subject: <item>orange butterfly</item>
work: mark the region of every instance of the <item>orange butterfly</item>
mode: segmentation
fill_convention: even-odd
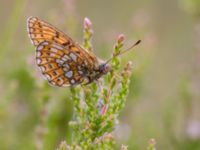
[[[88,84],[95,80],[99,79],[103,75],[107,73],[113,69],[108,63],[111,59],[105,62],[99,59],[91,52],[81,47],[78,43],[74,41],[67,35],[52,25],[36,17],[30,17],[27,21],[27,25],[28,33],[33,45],[36,46],[36,62],[41,71],[43,75],[48,81],[52,85],[61,87],[78,85],[79,84]],[[139,39],[132,47],[140,43]],[[126,51],[130,49],[129,47]]]

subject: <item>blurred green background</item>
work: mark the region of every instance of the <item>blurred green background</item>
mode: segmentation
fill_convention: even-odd
[[[124,144],[128,146],[130,150],[146,149],[149,138],[155,138],[157,142],[156,149],[185,150],[200,150],[200,32],[200,0],[151,0],[147,1],[143,0],[103,0],[99,1],[95,0],[86,0],[82,1],[74,0],[45,0],[41,1],[37,0],[33,1],[29,0],[0,0],[0,65],[1,69],[0,74],[0,150],[24,150],[39,149],[44,140],[44,149],[50,150],[58,147],[59,143],[65,139],[70,143],[71,131],[67,123],[72,119],[73,104],[70,98],[70,90],[67,88],[60,88],[50,87],[43,79],[35,63],[35,48],[32,46],[28,37],[26,26],[26,19],[30,16],[36,16],[54,25],[65,32],[78,42],[82,44],[83,28],[83,21],[85,17],[89,17],[93,23],[94,32],[93,45],[96,55],[101,58],[108,59],[112,52],[113,45],[118,34],[124,33],[126,37],[126,42],[125,47],[130,46],[136,39],[141,39],[142,43],[133,51],[126,55],[122,56],[122,63],[132,60],[134,65],[133,74],[131,80],[130,91],[125,109],[121,114],[119,124],[116,129],[115,133],[118,145]]]

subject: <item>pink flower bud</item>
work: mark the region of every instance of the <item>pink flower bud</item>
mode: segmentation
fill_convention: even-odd
[[[128,150],[128,146],[122,144],[121,149],[122,150]]]
[[[92,23],[89,18],[86,17],[84,20],[84,28],[86,29],[90,29],[92,27]]]
[[[124,42],[125,38],[124,34],[119,34],[117,38],[117,42],[120,43]]]
[[[149,140],[149,144],[151,145],[155,145],[156,144],[156,140],[152,138]]]
[[[108,109],[108,105],[106,105],[108,104],[104,105],[101,111],[101,115],[105,115]]]

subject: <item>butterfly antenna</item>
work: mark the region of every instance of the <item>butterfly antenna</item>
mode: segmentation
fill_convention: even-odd
[[[133,49],[131,48],[133,48],[142,42],[140,41],[142,40],[138,40],[138,41],[133,44],[133,45],[128,48],[124,50],[119,53],[118,53],[110,58],[110,59],[107,60],[105,64],[107,64],[111,61],[113,57],[119,56],[131,50]]]

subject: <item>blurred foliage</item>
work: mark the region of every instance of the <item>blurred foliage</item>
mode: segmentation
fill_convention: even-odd
[[[30,16],[37,16],[51,23],[64,31],[78,41],[82,40],[82,28],[81,23],[84,17],[88,17],[92,19],[94,23],[93,50],[96,55],[104,59],[108,58],[111,53],[115,37],[120,33],[124,33],[127,38],[124,47],[130,45],[129,41],[133,41],[140,38],[143,41],[136,51],[125,55],[121,59],[122,67],[129,60],[133,61],[133,74],[130,80],[130,88],[125,107],[119,116],[119,122],[114,131],[117,147],[127,148],[120,144],[128,145],[128,150],[152,148],[152,145],[147,146],[147,141],[152,138],[156,138],[156,149],[171,149],[196,150],[200,149],[200,118],[199,113],[200,101],[200,62],[200,47],[199,0],[180,0],[176,1],[172,0],[166,1],[162,0],[138,1],[127,0],[123,1],[105,1],[107,0],[97,1],[88,0],[82,1],[73,0],[49,1],[6,0],[0,0],[0,18],[1,22],[0,35],[0,64],[1,68],[0,79],[0,149],[18,149],[22,150],[33,149],[57,149],[61,141],[67,141],[67,143],[63,142],[61,146],[72,143],[72,130],[68,124],[70,120],[73,120],[73,103],[70,99],[71,93],[70,89],[57,88],[51,87],[42,78],[34,62],[35,52],[28,38],[26,30],[26,19]]]
[[[200,15],[200,1],[198,0],[180,0],[180,3],[183,9],[187,11],[187,12],[191,14],[199,17]]]

